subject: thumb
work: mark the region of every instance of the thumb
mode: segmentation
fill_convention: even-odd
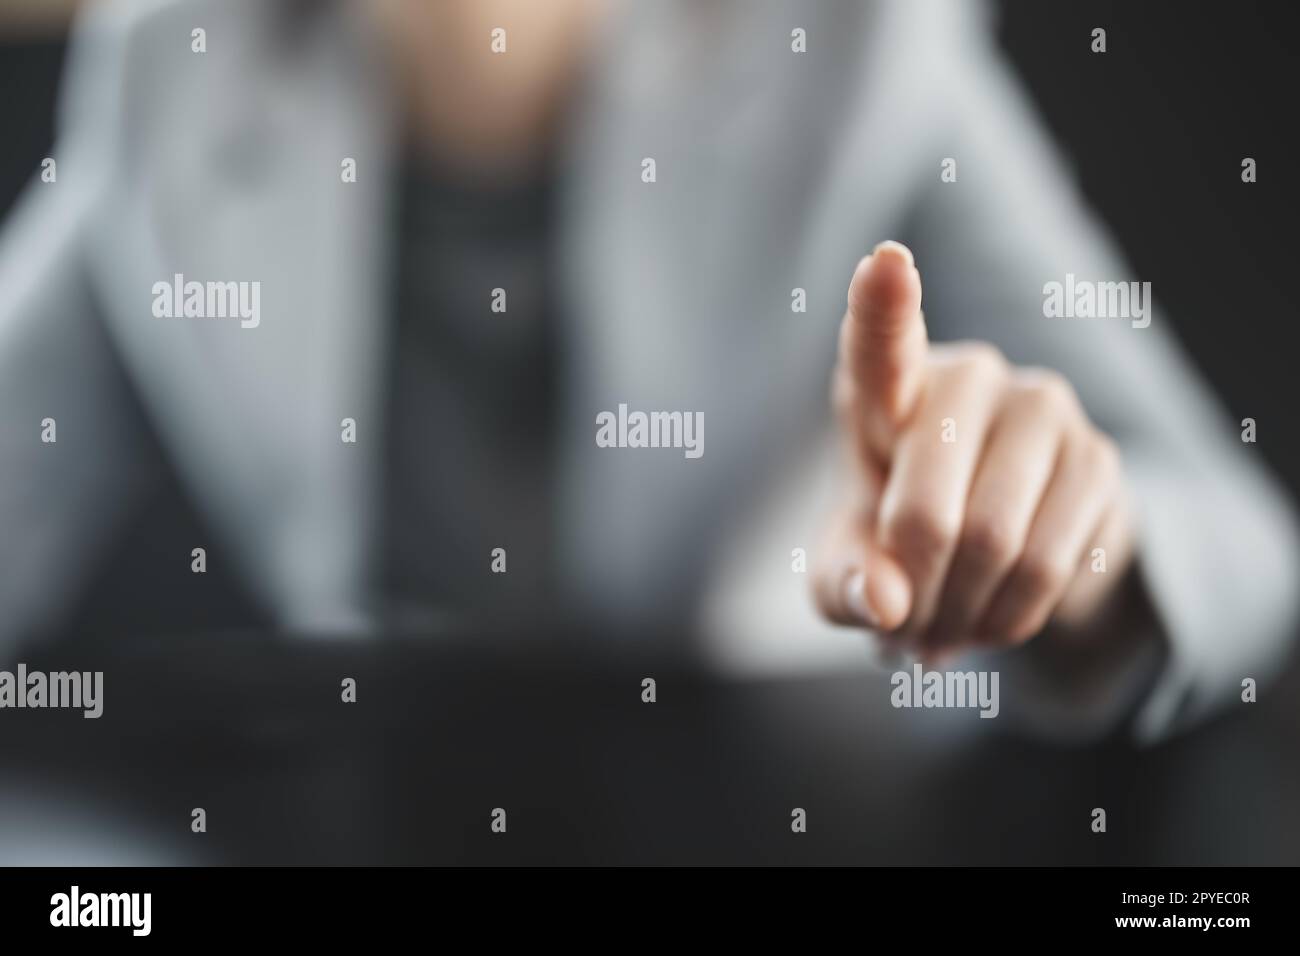
[[[833,623],[888,632],[901,626],[911,610],[912,590],[910,579],[898,562],[875,541],[869,514],[854,508],[844,510],[833,519],[823,541],[813,579],[814,596],[820,612]]]
[[[875,451],[885,451],[895,432],[911,411],[921,387],[928,344],[921,308],[921,281],[910,251],[899,242],[884,241],[859,263],[850,281],[847,310],[840,334],[840,363],[852,387],[853,411]]]

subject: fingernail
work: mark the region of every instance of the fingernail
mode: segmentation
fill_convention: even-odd
[[[903,244],[893,240],[885,240],[874,247],[872,255],[876,255],[882,252],[886,252],[891,253],[903,259],[910,268],[915,266],[914,258],[912,252]]]
[[[866,581],[865,571],[857,571],[850,575],[845,584],[845,602],[850,611],[862,621],[866,626],[874,628],[879,627],[879,621],[868,606],[865,593]]]

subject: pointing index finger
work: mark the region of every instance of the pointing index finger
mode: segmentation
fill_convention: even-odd
[[[921,310],[921,281],[910,250],[898,242],[881,242],[855,269],[848,291],[848,308],[840,336],[840,360],[854,386],[857,406],[866,417],[871,435],[891,434],[910,412],[920,388],[927,348],[927,338]]]

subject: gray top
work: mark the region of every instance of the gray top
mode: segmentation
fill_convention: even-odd
[[[382,532],[381,596],[397,623],[414,625],[439,615],[501,613],[542,607],[550,595],[552,470],[558,370],[551,286],[554,215],[551,182],[544,172],[531,181],[509,186],[477,184],[437,167],[431,159],[413,155],[406,158],[394,192],[396,235],[393,314],[396,329],[389,356]],[[493,572],[487,557],[497,548],[504,550],[505,573]],[[497,312],[487,307],[493,289],[504,290]]]

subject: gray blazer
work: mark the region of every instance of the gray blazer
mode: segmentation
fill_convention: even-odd
[[[1148,739],[1194,718],[1275,668],[1294,622],[1298,545],[1290,504],[1178,350],[1163,314],[1140,330],[1121,320],[1046,319],[1042,287],[1067,275],[1135,281],[1080,196],[991,43],[981,9],[965,2],[667,2],[622,4],[601,35],[563,155],[563,337],[573,373],[564,393],[559,565],[575,603],[594,613],[646,622],[708,590],[730,531],[750,529],[782,476],[825,471],[826,389],[848,278],[857,259],[878,240],[895,236],[915,248],[933,336],[989,339],[1015,361],[1059,368],[1076,386],[1092,418],[1121,442],[1141,524],[1141,569],[1168,643],[1136,727]],[[382,214],[395,138],[393,117],[372,44],[344,4],[295,20],[266,0],[129,1],[96,8],[76,33],[64,98],[55,183],[34,181],[0,242],[0,619],[10,639],[50,625],[92,562],[107,559],[116,522],[150,485],[135,452],[153,431],[249,585],[294,629],[364,629],[365,572],[374,555],[386,244]],[[708,453],[695,461],[673,452],[610,453],[594,443],[596,414],[625,402],[633,409],[703,411]],[[261,325],[154,317],[152,287],[177,273],[203,280],[260,280]],[[801,599],[784,633],[792,646],[817,622],[788,556],[811,539],[783,540],[764,560]],[[358,422],[359,444],[340,443],[342,418]],[[57,419],[58,444],[40,443],[43,418]],[[940,181],[943,159],[957,159],[958,182]],[[342,159],[356,159],[358,182],[341,182]],[[792,289],[806,289],[807,313],[791,312]],[[193,28],[206,29],[207,53],[191,52]],[[806,29],[808,52],[791,51],[792,29]],[[641,181],[645,157],[656,159],[657,182]]]

